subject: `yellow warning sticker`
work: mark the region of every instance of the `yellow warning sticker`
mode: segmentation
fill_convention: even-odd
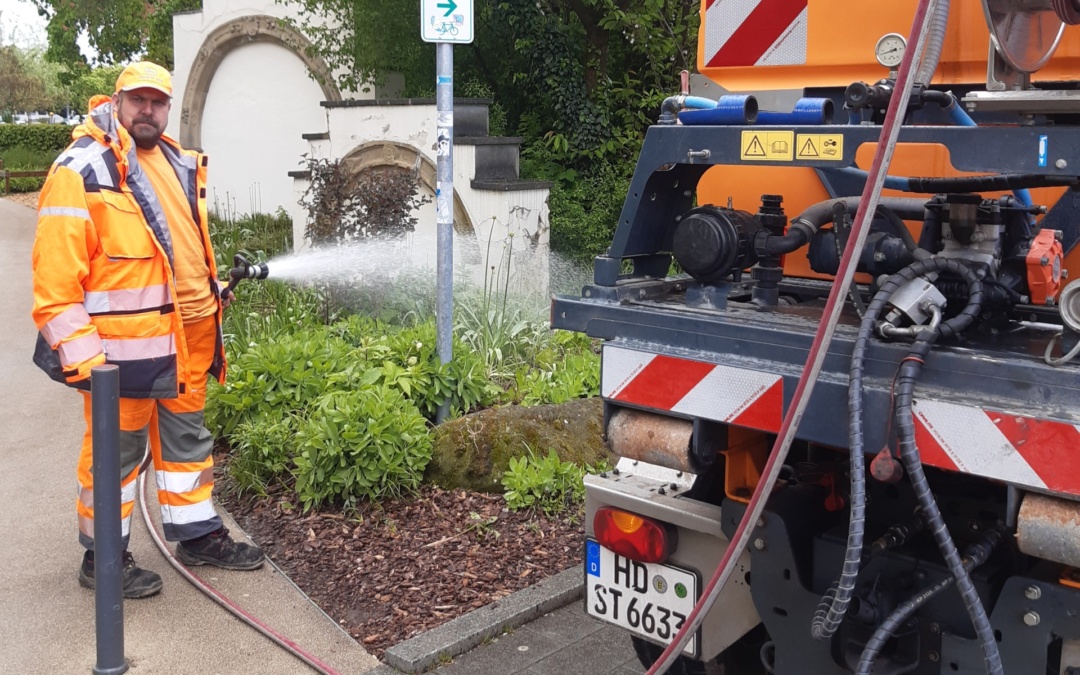
[[[829,160],[838,161],[843,159],[843,134],[799,134],[796,143],[796,158],[802,160]]]
[[[742,131],[741,140],[740,159],[745,160],[793,161],[795,140],[793,131]]]

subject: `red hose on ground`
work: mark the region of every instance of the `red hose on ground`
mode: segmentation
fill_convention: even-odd
[[[304,650],[294,642],[277,632],[237,605],[224,595],[191,573],[183,564],[178,561],[167,547],[163,538],[156,528],[146,506],[146,487],[145,474],[140,470],[138,490],[140,508],[144,522],[157,548],[173,567],[190,583],[239,619],[277,644],[322,675],[341,675],[338,671]]]
[[[925,47],[929,24],[934,16],[929,7],[938,0],[919,0],[908,42],[912,47],[906,51],[897,78],[895,92],[890,101],[874,157],[844,253],[791,404],[786,413],[769,458],[746,510],[713,576],[705,587],[701,600],[697,603],[680,630],[645,675],[657,675],[665,672],[677,659],[690,635],[696,631],[726,583],[747,544],[780,472],[814,387],[843,305],[842,299],[852,281],[857,263],[869,232],[869,226],[878,204],[885,179],[909,100],[918,60]]]

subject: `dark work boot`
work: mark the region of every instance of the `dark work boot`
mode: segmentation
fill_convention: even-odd
[[[192,540],[178,542],[176,549],[176,558],[186,565],[193,566],[208,564],[231,570],[255,570],[263,565],[264,555],[260,549],[245,543],[235,541],[229,536],[227,528],[223,526],[217,530]]]
[[[162,591],[163,583],[161,577],[155,572],[138,567],[135,562],[131,553],[125,550],[122,555],[122,594],[124,598],[135,599],[150,597]],[[81,586],[91,589],[95,589],[95,569],[94,552],[89,550],[85,552],[79,575],[79,582]]]

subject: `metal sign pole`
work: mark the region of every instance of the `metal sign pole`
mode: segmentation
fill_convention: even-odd
[[[452,356],[452,342],[453,232],[454,199],[452,154],[454,121],[453,106],[453,43],[472,43],[474,24],[473,0],[421,0],[421,37],[424,41],[436,43],[437,162],[436,191],[437,258],[436,319],[438,355],[442,364],[450,363]],[[436,423],[444,422],[449,413],[449,400],[441,403],[436,414]]]
[[[453,267],[453,132],[453,44],[439,41],[436,45],[437,97],[437,179],[436,183],[437,233],[437,312],[436,321],[438,354],[442,364],[450,363],[452,357]],[[449,413],[449,400],[441,402],[436,415],[436,423],[442,423]]]

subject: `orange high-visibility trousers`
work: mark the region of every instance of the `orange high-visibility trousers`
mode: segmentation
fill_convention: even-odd
[[[154,467],[165,538],[171,541],[189,540],[216,530],[223,524],[212,503],[213,474],[212,435],[203,424],[208,372],[215,354],[217,327],[216,314],[184,325],[190,361],[190,377],[185,393],[174,399],[120,399],[121,511],[124,546],[127,547],[139,471],[148,442]],[[93,549],[92,411],[90,393],[83,392],[86,427],[78,465],[79,493],[77,503],[80,542],[89,549]]]

